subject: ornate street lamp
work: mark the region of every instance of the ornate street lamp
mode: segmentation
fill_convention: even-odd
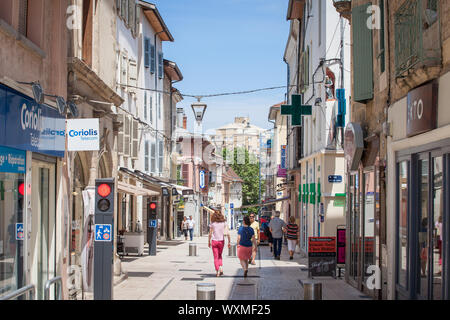
[[[197,102],[198,103],[193,103],[191,106],[194,113],[195,118],[198,124],[200,124],[202,121],[207,108],[207,105],[203,103]]]

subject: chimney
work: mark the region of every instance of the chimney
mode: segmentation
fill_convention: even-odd
[[[187,117],[185,114],[183,117],[183,129],[185,129],[186,131],[187,127]]]

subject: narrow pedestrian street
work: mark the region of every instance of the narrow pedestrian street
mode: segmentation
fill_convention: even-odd
[[[286,246],[284,245],[280,261],[274,260],[267,245],[260,246],[256,265],[249,267],[249,275],[245,280],[238,258],[228,256],[229,251],[226,246],[223,252],[224,276],[217,278],[215,274],[212,253],[207,244],[208,236],[197,238],[192,242],[180,238],[176,240],[159,242],[156,256],[148,256],[147,247],[142,257],[129,255],[123,258],[122,267],[127,275],[123,281],[115,281],[114,294],[114,300],[196,300],[196,283],[214,283],[216,287],[216,300],[303,300],[303,291],[302,282],[308,280],[306,267],[307,259],[295,254],[294,260],[290,261]],[[323,300],[353,300],[370,299],[346,283],[343,279],[317,278],[323,285]],[[197,256],[189,256],[189,243],[195,243],[197,247]],[[231,231],[232,243],[236,243],[236,231]]]

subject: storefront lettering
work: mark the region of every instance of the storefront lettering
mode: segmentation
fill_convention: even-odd
[[[424,110],[424,105],[422,99],[417,100],[412,103],[413,104],[408,106],[409,114],[409,120],[421,120],[423,116]]]
[[[42,111],[40,108],[36,108],[36,106],[33,106],[31,111],[29,111],[26,104],[23,104],[21,111],[21,126],[23,130],[30,129],[38,131],[40,131],[41,125],[41,119]]]

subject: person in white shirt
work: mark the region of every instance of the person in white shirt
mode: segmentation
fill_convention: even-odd
[[[194,230],[195,222],[192,217],[192,216],[193,215],[189,216],[188,224],[188,228],[190,237],[190,241],[193,241],[193,234]]]

